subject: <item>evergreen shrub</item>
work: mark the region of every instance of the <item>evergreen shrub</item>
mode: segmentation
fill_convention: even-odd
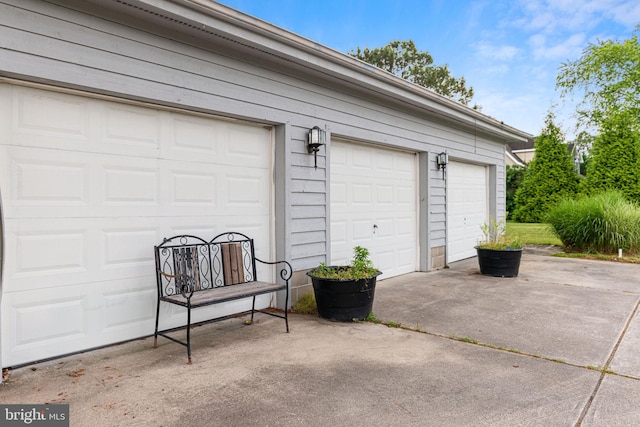
[[[572,197],[577,193],[579,180],[570,154],[564,141],[564,137],[560,129],[553,122],[553,114],[549,113],[546,119],[546,126],[535,140],[535,156],[528,166],[520,184],[515,194],[515,206],[512,219],[517,222],[535,223],[542,222],[549,209],[559,201],[566,197]]]

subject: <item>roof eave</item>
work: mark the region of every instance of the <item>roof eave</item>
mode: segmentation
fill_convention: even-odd
[[[275,54],[288,60],[354,82],[370,90],[410,104],[431,114],[453,120],[476,130],[494,135],[506,143],[529,139],[531,135],[438,94],[421,86],[414,84],[376,67],[299,35],[237,10],[209,0],[130,0],[130,1],[171,12],[195,23],[203,29],[210,28],[230,34],[243,43],[257,48],[266,53]],[[214,20],[208,22],[202,15]]]

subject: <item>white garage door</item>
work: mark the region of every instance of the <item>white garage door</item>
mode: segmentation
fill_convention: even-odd
[[[175,234],[196,234],[208,239],[223,231],[238,230],[256,238],[259,258],[271,259],[270,238],[272,133],[263,127],[218,120],[209,117],[123,104],[117,102],[4,84],[0,86],[0,183],[5,231],[5,263],[1,309],[3,366],[10,366],[154,333],[156,293],[154,275],[153,245]],[[177,308],[163,307],[164,327],[184,324],[185,314]],[[215,312],[223,315],[238,308],[229,306]],[[209,315],[201,312],[196,322]]]
[[[369,249],[375,266],[383,272],[383,278],[390,277],[416,271],[417,259],[417,213],[416,158],[415,154],[341,141],[331,141],[331,167],[330,171],[331,199],[331,264],[335,265],[347,263],[352,257],[354,247],[359,245]]]
[[[488,188],[486,167],[459,162],[449,162],[447,170],[447,263],[471,257],[476,255],[475,246],[482,237],[481,227],[486,221],[488,217]]]

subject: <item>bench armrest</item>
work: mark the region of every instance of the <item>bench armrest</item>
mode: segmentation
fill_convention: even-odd
[[[268,261],[264,261],[258,258],[254,260],[263,264],[272,265],[277,265],[282,264],[279,273],[280,277],[284,280],[288,282],[291,277],[293,272],[291,264],[288,262],[283,260],[270,262]]]

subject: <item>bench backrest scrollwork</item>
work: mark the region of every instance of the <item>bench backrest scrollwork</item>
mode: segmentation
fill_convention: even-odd
[[[243,234],[234,232],[227,232],[219,235],[208,242],[198,237],[189,235],[179,235],[166,239],[159,245],[154,248],[157,274],[158,291],[161,296],[170,296],[186,292],[196,292],[217,287],[233,285],[257,280],[254,243],[252,239]]]

